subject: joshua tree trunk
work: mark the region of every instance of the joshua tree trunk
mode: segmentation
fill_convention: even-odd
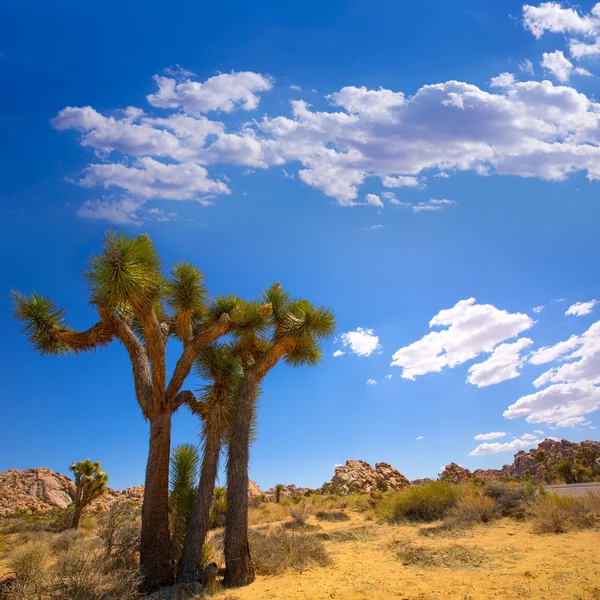
[[[168,518],[169,508],[169,496],[168,492],[170,451],[171,421],[171,411],[158,408],[150,417],[150,445],[146,473],[144,496],[142,511],[142,524],[140,554],[140,566],[144,581],[144,590],[150,592],[173,582],[173,560]]]
[[[214,424],[209,430],[205,442],[204,451],[200,481],[189,525],[186,533],[183,547],[177,570],[177,583],[189,583],[200,580],[202,573],[201,559],[202,555],[202,549],[208,533],[211,509],[220,451],[222,431]]]
[[[229,447],[227,478],[227,507],[224,546],[226,567],[224,585],[228,587],[240,587],[254,582],[255,575],[248,544],[248,475],[250,433],[254,402],[256,397],[258,382],[253,374],[247,372],[243,379],[234,412],[232,435]]]
[[[78,529],[81,516],[83,508],[80,504],[76,504],[74,511],[71,527],[71,528],[76,529]]]

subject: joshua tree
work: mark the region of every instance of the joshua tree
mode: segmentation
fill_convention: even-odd
[[[236,356],[234,347],[230,344],[213,344],[204,349],[196,361],[196,374],[207,382],[201,392],[201,401],[190,405],[193,411],[201,418],[202,426],[203,456],[200,482],[186,535],[180,560],[178,564],[177,582],[190,582],[199,580],[200,576],[202,551],[208,532],[219,458],[222,446],[230,423],[233,402],[242,374],[240,359]]]
[[[280,503],[281,497],[281,493],[283,489],[284,485],[280,483],[275,486],[275,501],[276,503]]]
[[[563,478],[567,484],[576,483],[576,477],[573,471],[573,465],[569,460],[564,460],[556,463],[555,468],[556,472]]]
[[[176,557],[181,550],[185,534],[191,518],[196,494],[196,488],[198,479],[200,459],[197,447],[191,444],[181,444],[173,449],[171,458],[170,479],[170,503],[173,516],[173,531],[172,536]]]
[[[244,373],[235,401],[227,469],[227,508],[224,544],[226,567],[224,585],[231,587],[239,587],[251,583],[255,577],[248,544],[248,474],[249,450],[253,412],[258,389],[265,376],[282,358],[289,366],[315,365],[319,362],[322,354],[318,340],[333,335],[335,328],[335,317],[329,309],[315,307],[305,300],[292,300],[276,283],[264,295],[264,302],[271,306],[271,315],[265,315],[255,308],[245,314],[246,319],[235,332],[239,354],[242,359]]]
[[[600,457],[600,453],[591,446],[582,446],[576,451],[575,461],[585,470],[590,474],[588,475],[593,475],[596,465],[596,460]]]
[[[235,311],[244,311],[239,300],[232,296],[217,298],[208,305],[202,273],[194,266],[185,262],[174,263],[167,278],[163,275],[159,256],[147,234],[132,238],[124,234],[108,233],[100,254],[92,256],[84,273],[88,283],[91,303],[98,312],[99,321],[86,331],[78,332],[69,327],[64,311],[51,300],[33,293],[27,297],[14,292],[15,314],[22,322],[32,344],[42,354],[60,355],[91,350],[108,344],[115,338],[125,346],[132,365],[136,397],[144,417],[150,422],[150,438],[142,515],[140,566],[144,580],[143,587],[149,591],[173,582],[173,556],[168,524],[170,439],[172,414],[185,402],[196,400],[190,391],[180,391],[197,357],[204,348],[235,328]],[[179,339],[183,348],[169,382],[166,373],[166,345],[171,335]]]
[[[74,463],[69,467],[75,477],[75,487],[74,510],[73,518],[71,528],[78,529],[79,524],[82,512],[90,503],[104,493],[108,479],[108,475],[100,469],[100,462],[92,463],[90,459],[85,459],[87,460]]]

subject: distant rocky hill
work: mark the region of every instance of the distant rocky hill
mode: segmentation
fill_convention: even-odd
[[[35,468],[37,469],[19,470],[13,469],[0,473],[0,516],[8,514],[19,508],[34,511],[42,512],[58,508],[65,508],[71,505],[75,490],[74,481],[69,477],[46,468]],[[131,501],[141,506],[143,498],[144,485],[127,488],[123,491],[107,488],[106,492],[91,504],[92,511],[97,507],[107,508],[110,504],[118,500]],[[263,493],[256,483],[249,481],[249,497]]]
[[[574,463],[577,452],[582,447],[590,447],[600,454],[600,442],[589,440],[578,443],[565,440],[558,441],[550,439],[546,439],[539,444],[537,448],[527,451],[520,451],[515,454],[512,464],[505,465],[500,469],[477,469],[472,472],[454,463],[448,464],[440,475],[440,479],[456,483],[468,480],[475,476],[484,479],[501,479],[518,477],[528,472],[534,477],[540,477],[545,466],[534,458],[534,453],[540,449],[544,450],[549,464],[566,460]]]
[[[360,460],[348,460],[345,465],[336,467],[334,476],[326,486],[332,486],[338,493],[346,494],[358,491],[369,492],[386,489],[393,490],[398,490],[410,485],[409,480],[398,471],[386,463],[381,462],[376,464],[374,469],[370,464]]]

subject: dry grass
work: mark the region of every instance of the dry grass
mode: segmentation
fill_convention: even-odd
[[[317,520],[331,522],[345,522],[350,520],[349,515],[345,512],[341,510],[335,511],[319,511],[315,513],[315,517]]]
[[[565,533],[569,530],[591,528],[595,526],[596,516],[594,513],[595,497],[590,498],[591,506],[583,499],[552,494],[541,497],[530,509],[530,516],[533,521],[533,529],[535,533]]]
[[[269,530],[255,530],[250,532],[250,541],[252,557],[258,574],[267,575],[277,575],[292,570],[301,572],[313,566],[328,566],[332,561],[321,540],[311,534],[302,533],[282,527],[276,527]]]
[[[486,524],[500,517],[501,513],[500,507],[494,498],[482,494],[475,490],[467,490],[460,498],[456,505],[450,508],[446,514],[444,520],[447,527],[472,527],[479,524]]]
[[[410,540],[394,541],[392,547],[397,558],[405,565],[417,566],[427,568],[475,568],[483,566],[487,561],[487,554],[477,547],[455,544],[439,547],[435,547],[419,545]]]

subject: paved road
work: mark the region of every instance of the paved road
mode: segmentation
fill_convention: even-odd
[[[595,482],[591,483],[581,483],[566,485],[553,485],[547,486],[547,490],[562,496],[585,496],[590,492],[594,492],[600,494],[600,482]]]

